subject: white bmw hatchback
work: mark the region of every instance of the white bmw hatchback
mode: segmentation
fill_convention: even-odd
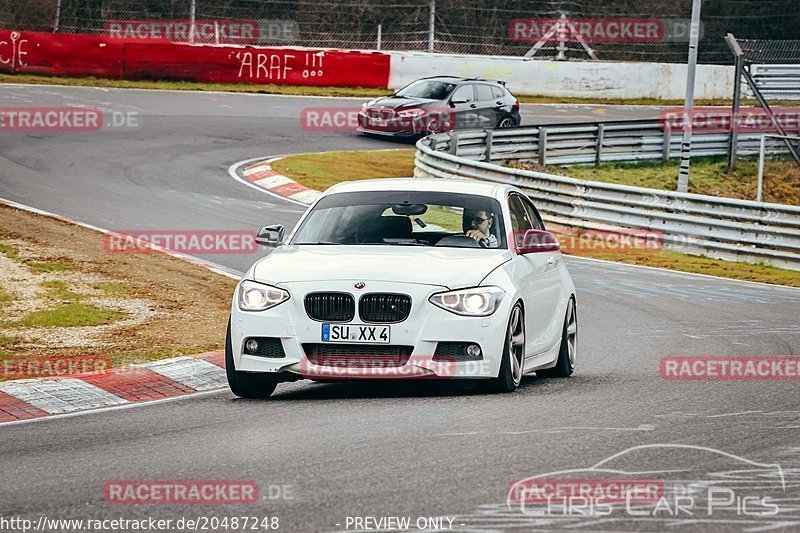
[[[565,377],[573,374],[577,349],[577,316],[574,284],[562,258],[556,237],[547,231],[533,203],[517,188],[485,182],[410,178],[347,182],[328,189],[306,212],[286,239],[282,225],[263,228],[256,241],[275,250],[251,266],[235,290],[226,342],[227,379],[234,394],[250,398],[270,396],[279,382],[309,379],[323,381],[341,379],[444,379],[472,380],[496,391],[510,392],[517,388],[524,374],[535,372],[540,376]]]

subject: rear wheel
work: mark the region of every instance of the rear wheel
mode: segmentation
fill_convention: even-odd
[[[267,398],[273,393],[277,386],[278,381],[271,376],[257,373],[250,373],[238,371],[235,368],[233,358],[230,320],[229,322],[226,337],[225,355],[226,371],[227,378],[230,389],[236,396],[253,399]]]
[[[522,377],[525,353],[525,337],[524,314],[521,304],[517,303],[512,309],[507,330],[502,359],[498,377],[490,381],[490,388],[497,392],[512,392],[519,386]]]
[[[577,353],[577,317],[576,306],[574,298],[570,298],[565,318],[562,334],[562,339],[556,366],[550,369],[537,371],[537,375],[543,377],[569,377],[574,371]]]
[[[498,123],[497,128],[501,129],[504,128],[508,128],[513,127],[516,125],[514,120],[510,117],[506,116],[501,119]]]

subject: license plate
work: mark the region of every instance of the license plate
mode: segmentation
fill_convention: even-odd
[[[389,124],[388,123],[387,120],[382,119],[378,118],[370,118],[370,123],[372,126],[385,127]]]
[[[388,344],[390,341],[390,326],[363,325],[357,324],[328,324],[326,323],[322,325],[321,339],[323,342],[340,343],[357,343]]]

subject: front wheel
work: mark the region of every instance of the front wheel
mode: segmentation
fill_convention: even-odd
[[[242,398],[257,399],[267,398],[273,393],[277,386],[277,381],[272,376],[255,373],[240,372],[235,369],[232,350],[231,331],[230,320],[229,322],[226,335],[225,358],[225,364],[228,383],[231,390],[235,395]]]
[[[544,377],[568,377],[574,372],[577,353],[577,316],[575,298],[570,298],[568,305],[562,332],[562,337],[558,360],[555,367],[549,369],[537,371],[537,375]]]
[[[522,378],[525,355],[525,335],[524,314],[521,304],[517,303],[512,309],[507,330],[501,365],[498,377],[490,381],[490,388],[497,392],[513,392],[519,385]]]

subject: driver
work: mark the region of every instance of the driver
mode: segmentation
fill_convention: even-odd
[[[498,246],[498,242],[496,236],[490,232],[493,222],[494,215],[486,211],[465,209],[463,213],[462,227],[465,235],[479,242],[484,239],[488,240],[488,247],[494,248]]]

